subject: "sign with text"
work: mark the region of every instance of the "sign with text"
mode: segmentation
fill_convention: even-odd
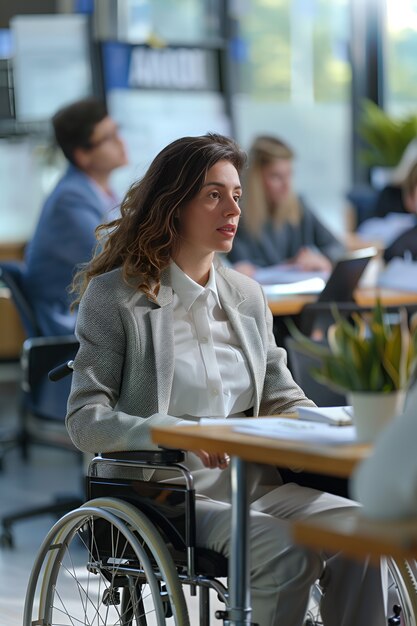
[[[220,86],[217,51],[191,47],[174,47],[154,48],[144,45],[131,45],[117,42],[103,43],[103,62],[106,91],[117,88],[134,89],[157,89],[218,91]]]

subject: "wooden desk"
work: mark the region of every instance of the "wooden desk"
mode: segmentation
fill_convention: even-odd
[[[14,360],[19,358],[23,342],[25,338],[25,333],[19,315],[11,298],[9,290],[0,284],[0,359],[10,359]],[[21,260],[24,254],[25,242],[0,242],[0,261],[17,260]]]
[[[227,452],[231,457],[231,476],[232,496],[231,500],[232,520],[231,555],[229,561],[229,578],[231,617],[228,623],[232,626],[251,626],[251,616],[249,568],[249,535],[248,531],[249,513],[247,474],[247,462],[266,463],[276,465],[303,466],[306,470],[346,477],[349,476],[354,466],[369,453],[369,446],[362,444],[336,446],[315,446],[287,440],[270,439],[250,436],[234,432],[230,426],[206,426],[194,425],[190,426],[155,428],[151,430],[154,443],[167,447],[189,450],[204,449],[210,452]]]
[[[10,295],[9,289],[0,286],[0,359],[11,360],[19,359],[23,342],[25,338],[25,333],[19,316]]]
[[[350,476],[356,464],[367,456],[371,449],[369,444],[355,444],[333,446],[329,445],[316,445],[295,441],[257,437],[240,433],[234,432],[230,426],[204,426],[195,425],[172,428],[154,428],[152,432],[153,441],[162,446],[190,450],[204,449],[209,452],[228,453],[231,457],[236,456],[247,462],[262,463],[285,467],[301,467],[307,471],[345,478]]]
[[[417,559],[417,519],[394,521],[374,521],[363,517],[359,508],[357,511],[338,517],[323,515],[318,519],[295,521],[292,525],[292,532],[294,540],[298,543],[317,550],[325,549],[331,552],[336,552],[343,550],[344,554],[363,561],[364,557],[369,557],[377,564],[380,560],[381,556],[385,555],[400,560]]]
[[[376,302],[377,297],[379,296],[384,306],[398,306],[410,304],[417,304],[417,292],[406,292],[394,290],[370,288],[364,288],[362,289],[357,289],[354,294],[355,302],[361,306],[373,306]],[[268,303],[271,311],[274,316],[296,315],[301,312],[305,304],[317,301],[317,296],[307,295],[292,295],[290,296],[278,296],[275,298],[269,298]]]

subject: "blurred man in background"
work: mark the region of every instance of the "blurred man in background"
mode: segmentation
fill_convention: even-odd
[[[91,257],[96,245],[95,229],[98,225],[117,217],[119,201],[110,186],[110,176],[114,169],[127,164],[127,154],[115,122],[108,114],[105,104],[93,98],[88,98],[71,104],[58,111],[52,120],[56,140],[69,163],[67,170],[45,202],[33,237],[27,247],[25,260],[27,266],[25,278],[25,289],[35,312],[39,327],[43,335],[55,335],[70,334],[74,332],[76,313],[70,311],[71,297],[68,290],[78,265],[87,262]]]

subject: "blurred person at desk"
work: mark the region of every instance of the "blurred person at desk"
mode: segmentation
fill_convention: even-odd
[[[233,247],[228,257],[234,268],[250,276],[254,275],[257,269],[287,263],[292,265],[303,271],[330,271],[333,262],[343,254],[344,246],[322,223],[299,196],[292,189],[292,170],[294,154],[291,148],[280,139],[270,136],[260,136],[253,143],[249,152],[249,165],[245,174],[242,219]]]
[[[121,206],[121,217],[101,229],[107,234],[102,249],[76,277],[74,285],[80,299],[76,333],[81,345],[74,362],[73,383],[68,405],[67,426],[74,444],[84,452],[157,449],[151,439],[151,427],[164,425],[176,427],[197,422],[203,417],[218,418],[291,412],[298,406],[314,406],[293,380],[286,364],[286,352],[276,345],[272,331],[272,317],[260,284],[216,261],[215,254],[230,252],[240,217],[239,201],[242,192],[239,174],[246,157],[234,141],[221,135],[210,134],[198,137],[184,137],[169,144],[154,159],[144,177],[130,188]],[[302,626],[312,583],[323,574],[323,556],[291,544],[290,520],[330,510],[343,514],[356,504],[347,499],[292,484],[285,484],[274,466],[251,465],[247,472],[251,505],[251,580],[253,620],[263,626]],[[384,626],[381,571],[336,555],[327,559],[323,584],[326,590],[322,604],[324,626]],[[197,545],[230,555],[230,469],[226,455],[199,450],[187,454],[184,463],[193,474],[196,493]],[[166,480],[166,472],[154,471],[152,480]]]
[[[96,245],[95,229],[100,224],[108,220],[114,210],[118,210],[119,201],[110,186],[110,176],[113,170],[127,164],[127,157],[124,145],[115,122],[108,114],[105,104],[91,97],[68,105],[57,112],[52,120],[56,141],[69,163],[67,170],[45,202],[32,240],[28,244],[25,256],[26,270],[24,279],[26,292],[34,308],[39,326],[44,335],[73,334],[75,326],[76,314],[70,311],[71,298],[68,292],[77,265],[88,262]]]
[[[384,260],[388,261],[396,257],[402,257],[417,260],[417,161],[411,169],[404,181],[402,188],[402,194],[404,209],[410,216],[410,224],[405,224],[402,231],[386,248],[384,252]]]
[[[405,255],[410,258],[417,259],[417,140],[413,140],[406,150],[399,164],[392,173],[390,182],[381,190],[376,199],[375,216],[368,219],[360,224],[357,231],[360,238],[377,242],[378,247],[382,248],[383,260],[388,261],[395,257],[401,257]]]
[[[386,217],[389,213],[405,213],[410,210],[409,206],[409,183],[406,182],[413,168],[417,163],[417,137],[409,143],[396,167],[393,170],[387,183],[378,194],[375,201],[375,207],[374,212],[376,217],[382,218]]]

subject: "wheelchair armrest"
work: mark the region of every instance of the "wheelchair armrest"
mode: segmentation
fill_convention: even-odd
[[[185,455],[183,451],[174,449],[162,449],[160,450],[148,450],[122,451],[102,453],[100,456],[104,459],[110,459],[125,461],[136,461],[159,465],[167,465],[184,462]]]

